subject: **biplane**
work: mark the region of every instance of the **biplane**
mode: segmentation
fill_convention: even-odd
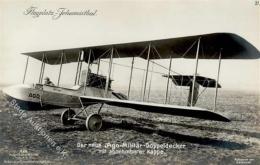
[[[199,35],[165,39],[126,43],[91,46],[68,49],[53,50],[22,53],[27,56],[26,66],[23,78],[23,84],[9,87],[3,90],[8,100],[15,100],[22,109],[31,110],[47,110],[52,109],[65,108],[61,115],[61,122],[65,125],[73,124],[77,120],[84,120],[87,129],[93,131],[98,131],[102,126],[102,119],[100,112],[104,104],[117,107],[128,108],[146,112],[166,114],[171,115],[226,122],[230,121],[227,117],[215,112],[218,90],[221,86],[219,83],[219,77],[221,60],[230,59],[258,59],[260,56],[259,52],[254,46],[238,35],[230,33],[214,33]],[[169,59],[169,66],[166,73],[161,76],[167,79],[167,87],[165,90],[165,99],[164,103],[155,103],[146,101],[148,74],[150,73],[149,66],[151,62],[161,59]],[[132,60],[130,67],[128,90],[127,94],[120,93],[111,89],[111,70],[114,58],[131,58]],[[138,58],[145,60],[146,65],[142,95],[142,99],[139,101],[130,100],[129,96],[132,84],[131,84],[134,65],[134,61]],[[171,79],[175,86],[185,86],[189,87],[189,94],[186,106],[168,104],[169,94],[169,84]],[[198,92],[200,86],[204,87],[215,88],[215,102],[213,110],[201,108],[195,106],[198,99]],[[175,75],[171,68],[171,62],[176,58],[194,59],[195,66],[193,75]],[[198,75],[197,71],[199,59],[216,59],[219,65],[216,79]],[[74,86],[70,88],[60,87],[60,81],[62,66],[68,63],[77,63],[77,69],[75,75]],[[32,58],[41,61],[41,66],[38,84],[26,85],[25,82],[29,58]],[[46,64],[51,65],[59,65],[59,71],[58,80],[56,85],[47,85],[42,82]],[[106,76],[99,74],[100,60],[102,59],[109,60],[109,65]],[[88,107],[95,104],[99,105],[96,113],[87,115],[87,111]],[[97,65],[97,72],[91,72],[91,65]],[[83,72],[82,68],[82,62],[88,65]]]

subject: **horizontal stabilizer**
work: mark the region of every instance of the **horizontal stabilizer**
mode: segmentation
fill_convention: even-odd
[[[152,103],[133,101],[125,100],[121,100],[108,98],[104,98],[87,96],[81,96],[80,99],[83,105],[87,106],[90,102],[93,103],[104,103],[108,105],[127,108],[131,108],[136,110],[148,112],[165,114],[172,115],[197,118],[208,120],[213,120],[218,121],[229,122],[231,121],[227,118],[221,115],[207,110],[202,108],[194,107],[183,106],[164,104]]]
[[[192,85],[193,75],[170,75],[170,77],[175,85],[180,86],[190,86]],[[201,76],[196,76],[196,83],[197,83],[202,86],[205,87],[211,88],[215,88],[216,86],[216,80],[214,79],[209,78]],[[218,84],[218,88],[221,88],[221,86],[222,85]],[[168,77],[168,75],[163,75],[163,77]]]

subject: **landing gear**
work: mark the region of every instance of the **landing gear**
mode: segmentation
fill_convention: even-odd
[[[97,114],[91,114],[87,117],[86,122],[86,128],[91,131],[99,131],[101,129],[102,125],[102,119],[101,115]]]
[[[85,121],[85,125],[88,130],[91,131],[99,131],[101,129],[102,125],[102,118],[100,114],[99,114],[103,106],[103,104],[102,103],[99,109],[98,108],[98,113],[94,113],[89,115],[87,115],[87,111],[85,110],[88,108],[82,108],[81,111],[76,114],[74,110],[70,109],[65,110],[62,114],[61,117],[61,123],[64,125],[72,125],[74,124],[76,120],[81,120]],[[79,116],[80,114],[84,114],[84,118],[83,116]]]
[[[61,123],[64,125],[73,125],[75,121],[74,119],[73,121],[73,118],[76,114],[74,110],[70,109],[68,109],[64,111],[63,112],[61,115]]]

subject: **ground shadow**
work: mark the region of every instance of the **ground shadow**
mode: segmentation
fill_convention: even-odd
[[[224,128],[219,128],[207,126],[195,125],[188,124],[182,123],[175,123],[163,121],[157,121],[143,118],[139,118],[128,116],[119,115],[113,114],[106,114],[103,116],[111,116],[117,118],[126,119],[126,118],[134,120],[141,123],[149,125],[152,127],[156,126],[154,124],[162,124],[173,125],[185,127],[194,129],[198,129],[203,131],[218,132],[225,132],[225,133],[241,135],[253,137],[258,138],[260,139],[260,133],[256,132],[252,132],[237,130],[228,129]],[[151,124],[152,122],[153,124]]]
[[[189,135],[185,135],[160,129],[157,129],[144,127],[140,124],[136,124],[124,122],[120,123],[116,123],[108,121],[105,121],[104,124],[103,130],[106,130],[112,128],[117,128],[127,130],[131,129],[141,133],[148,134],[154,134],[154,133],[164,137],[167,137],[172,138],[178,141],[182,141],[199,144],[203,145],[207,145],[219,148],[223,148],[232,150],[243,149],[250,147],[248,145],[239,143],[227,141],[223,140],[213,139],[206,137],[200,137]]]
[[[185,135],[160,129],[154,128],[149,128],[145,125],[138,123],[130,123],[123,120],[123,122],[115,122],[108,120],[104,120],[103,122],[103,126],[101,131],[105,131],[111,129],[117,128],[118,129],[128,130],[132,130],[145,134],[157,134],[164,137],[168,137],[176,140],[177,141],[181,142],[185,141],[186,142],[199,144],[204,145],[206,145],[219,148],[223,148],[232,150],[245,149],[249,147],[245,144],[244,144],[222,140],[214,139],[206,137],[200,137],[189,135]],[[76,123],[77,125],[56,128],[52,128],[49,132],[62,132],[67,133],[65,132],[80,131],[87,131],[85,125],[81,123]]]

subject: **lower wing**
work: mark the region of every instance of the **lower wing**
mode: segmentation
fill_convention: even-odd
[[[141,111],[156,113],[166,114],[178,116],[190,117],[208,120],[213,120],[218,121],[229,122],[231,121],[227,118],[217,113],[212,112],[202,108],[194,107],[182,106],[165,104],[151,103],[134,101],[126,100],[121,100],[109,98],[105,98],[88,96],[81,96],[80,99],[83,105],[89,105],[89,103],[104,103],[108,105],[127,108],[130,108]]]

